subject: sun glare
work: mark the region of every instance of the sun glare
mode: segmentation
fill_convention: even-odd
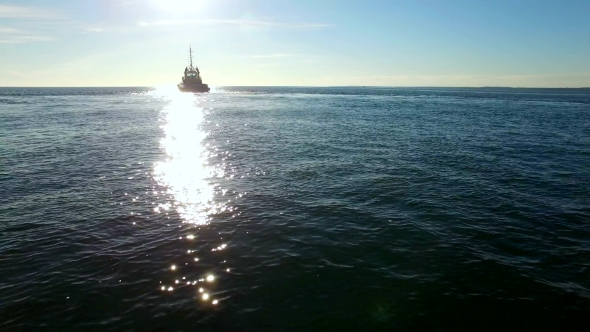
[[[204,0],[151,0],[151,1],[157,9],[168,13],[177,14],[183,14],[189,12],[193,12],[200,9],[205,5],[206,1]]]
[[[174,207],[186,222],[193,224],[207,224],[209,214],[213,213],[219,209],[223,209],[222,205],[213,204],[214,187],[207,182],[208,178],[224,175],[223,171],[207,163],[208,151],[202,142],[208,134],[201,128],[205,110],[195,105],[196,99],[194,94],[181,94],[178,90],[159,88],[154,93],[169,101],[169,105],[162,110],[162,126],[165,136],[161,141],[162,146],[165,150],[167,155],[166,160],[155,164],[155,177],[160,184],[168,186],[168,192],[174,196],[175,202],[170,205],[159,204],[153,211],[164,213]],[[190,240],[195,239],[195,235],[189,234],[185,239]]]

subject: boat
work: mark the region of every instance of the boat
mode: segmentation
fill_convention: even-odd
[[[189,47],[189,66],[185,68],[184,72],[184,76],[182,78],[182,82],[177,85],[179,90],[183,92],[187,92],[200,93],[209,92],[210,90],[207,84],[203,84],[198,67],[193,67],[192,49],[193,48]]]

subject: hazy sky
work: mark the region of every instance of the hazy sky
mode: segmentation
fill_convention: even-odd
[[[213,85],[292,85],[473,86],[590,87],[590,1],[586,0],[391,0],[387,1],[303,0],[76,0],[51,1],[31,0],[0,1],[0,86],[148,86],[178,83],[187,63],[189,42],[193,47],[196,62],[206,83]]]

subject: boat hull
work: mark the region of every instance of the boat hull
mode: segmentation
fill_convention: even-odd
[[[210,88],[206,84],[198,85],[185,85],[181,83],[177,85],[178,89],[182,92],[183,92],[204,93],[209,92]]]

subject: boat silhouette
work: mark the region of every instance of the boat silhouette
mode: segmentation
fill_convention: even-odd
[[[193,67],[192,49],[193,48],[189,47],[189,66],[185,67],[184,74],[182,78],[182,82],[177,85],[179,90],[183,92],[193,92],[198,93],[209,92],[210,90],[207,84],[203,84],[198,67]]]

